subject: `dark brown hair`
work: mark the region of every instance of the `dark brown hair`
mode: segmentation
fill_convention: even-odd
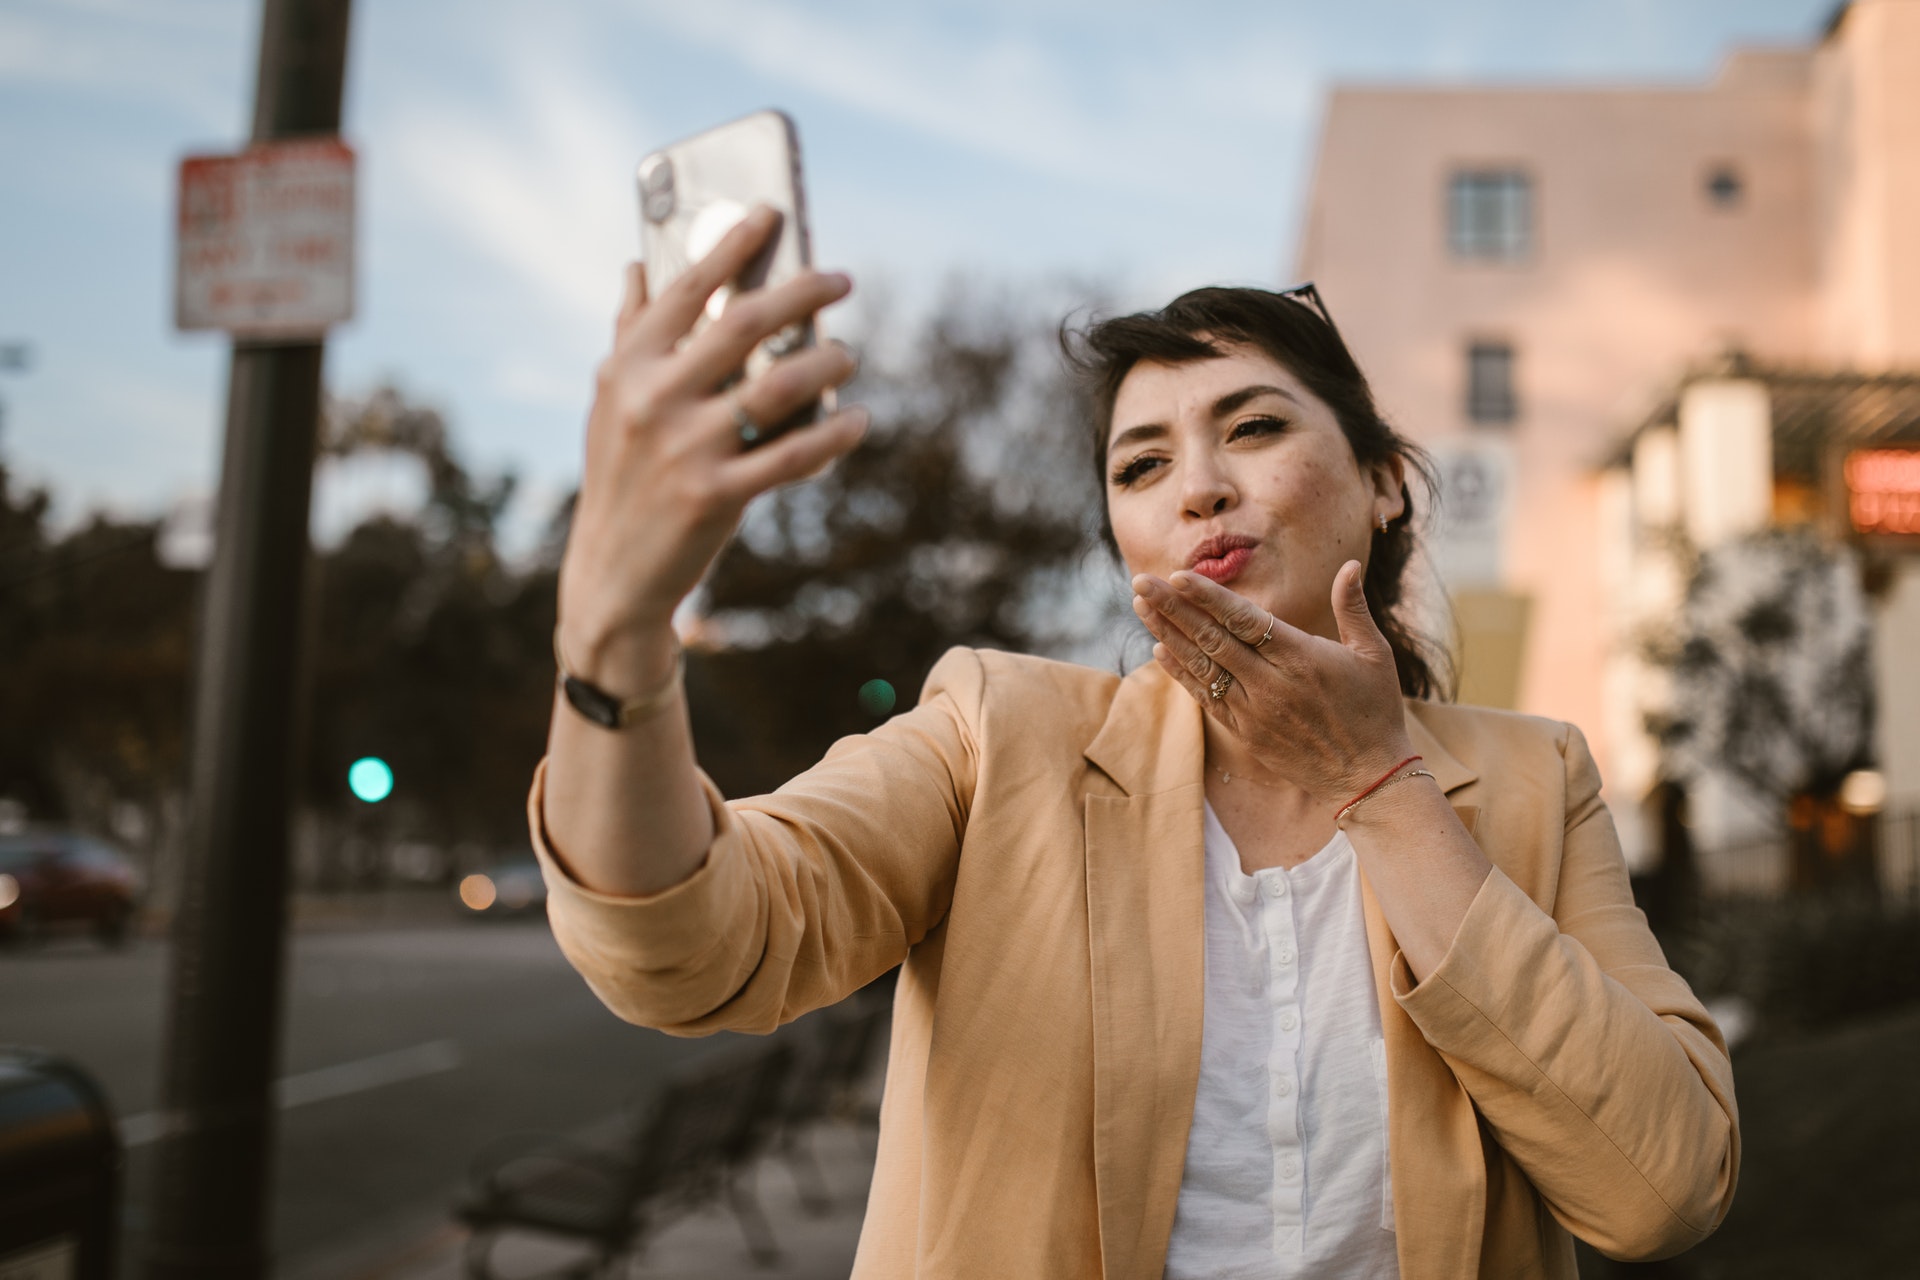
[[[1331,409],[1362,469],[1397,458],[1431,497],[1435,472],[1426,452],[1397,433],[1378,413],[1368,383],[1335,328],[1325,317],[1294,297],[1256,288],[1208,287],[1185,293],[1162,309],[1096,321],[1081,330],[1061,328],[1062,347],[1091,400],[1091,456],[1103,495],[1106,491],[1106,449],[1116,395],[1127,373],[1140,361],[1178,365],[1225,355],[1222,344],[1245,344],[1275,359]],[[1393,652],[1403,694],[1426,699],[1450,699],[1450,674],[1445,648],[1417,631],[1398,613],[1406,587],[1407,570],[1417,548],[1411,491],[1403,482],[1404,512],[1374,535],[1363,586],[1368,606]],[[1110,520],[1102,503],[1101,530],[1106,545],[1118,555]]]

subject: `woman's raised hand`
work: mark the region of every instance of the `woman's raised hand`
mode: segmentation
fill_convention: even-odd
[[[736,294],[717,321],[681,345],[714,292],[738,275],[778,224],[778,215],[763,207],[748,216],[707,256],[650,301],[641,265],[630,266],[611,353],[601,365],[587,431],[585,467],[560,580],[561,640],[573,669],[619,693],[650,685],[671,653],[670,618],[732,533],[747,502],[764,491],[810,476],[856,445],[866,429],[865,410],[846,408],[749,451],[743,445],[735,408],[756,424],[776,424],[853,376],[857,361],[840,343],[825,343],[783,358],[759,376],[722,394],[721,385],[742,366],[754,345],[847,295],[852,285],[846,276],[808,271],[775,287]]]
[[[1335,576],[1331,594],[1339,642],[1301,631],[1229,589],[1189,570],[1175,573],[1170,581],[1143,574],[1134,578],[1135,609],[1157,640],[1154,657],[1271,772],[1296,784],[1327,805],[1340,806],[1410,753],[1393,651],[1373,620],[1365,600],[1360,563],[1349,560]],[[1217,698],[1213,692],[1222,670],[1231,677]]]

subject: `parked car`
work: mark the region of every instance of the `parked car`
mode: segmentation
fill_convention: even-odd
[[[75,925],[90,927],[102,941],[115,946],[126,940],[143,885],[133,863],[125,854],[102,840],[74,832],[43,828],[0,837],[0,936],[16,941],[36,939],[46,928]]]
[[[456,888],[456,899],[461,915],[474,918],[508,917],[545,914],[546,890],[537,862],[530,851],[511,856],[463,878]]]

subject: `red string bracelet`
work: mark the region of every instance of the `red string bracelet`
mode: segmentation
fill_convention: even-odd
[[[1353,799],[1336,811],[1336,823],[1354,808],[1391,780],[1403,769],[1412,764],[1423,759],[1422,755],[1414,754],[1396,764]]]

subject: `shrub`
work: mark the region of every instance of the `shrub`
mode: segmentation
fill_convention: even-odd
[[[1910,903],[1891,904],[1864,894],[1793,895],[1775,899],[1726,899],[1706,904],[1695,929],[1668,944],[1670,961],[1705,1001],[1730,996],[1745,1000],[1754,1009],[1759,1034],[1808,1029],[1920,1000],[1920,912]]]

